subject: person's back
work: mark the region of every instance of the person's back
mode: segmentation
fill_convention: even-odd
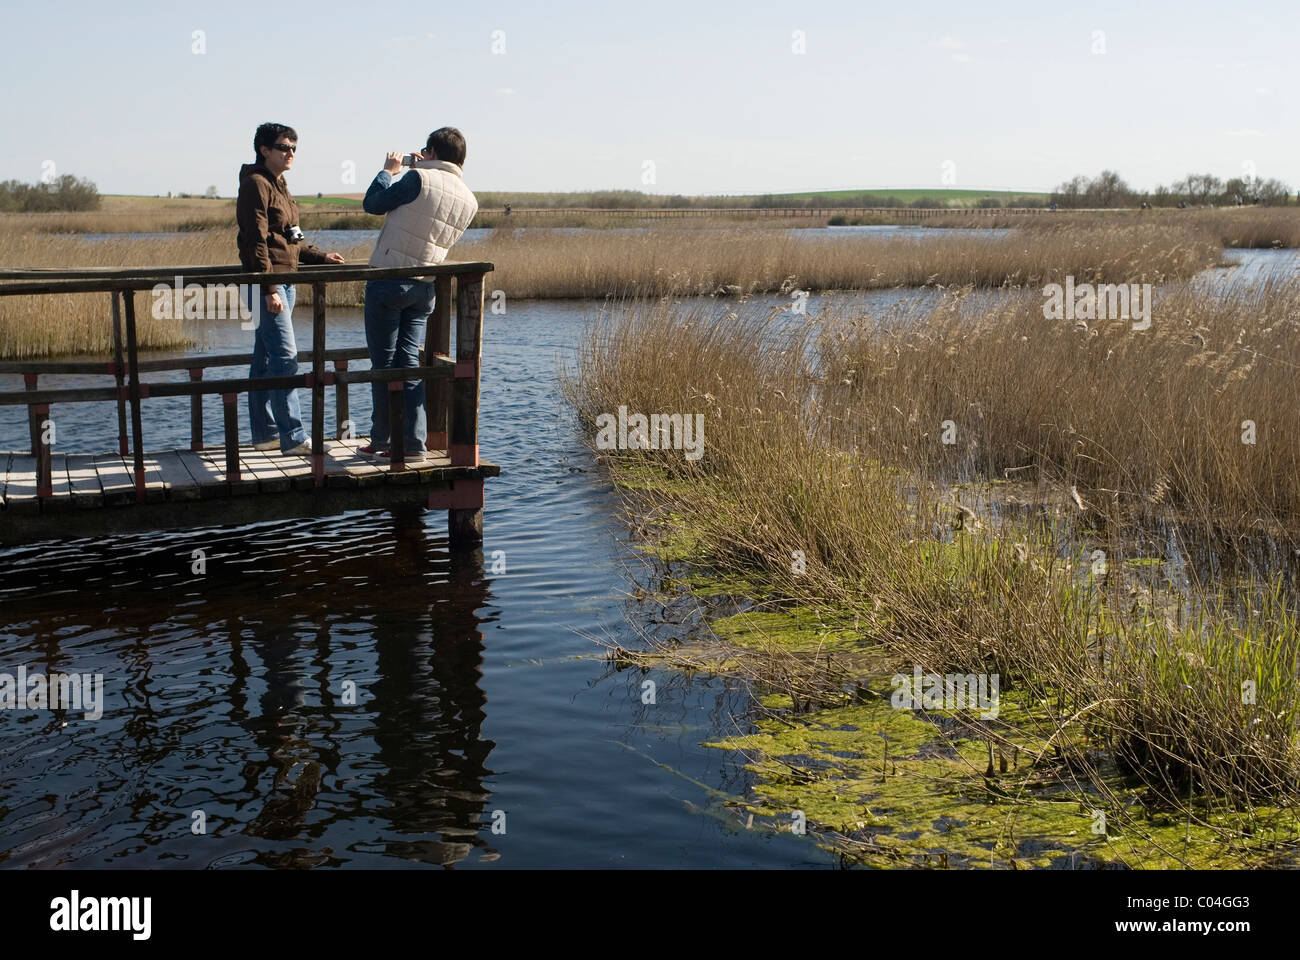
[[[457,129],[445,126],[430,134],[424,151],[415,154],[412,168],[397,181],[391,179],[403,166],[402,154],[390,152],[362,202],[367,213],[385,215],[385,221],[369,263],[376,268],[415,267],[441,263],[475,217],[479,203],[461,178],[467,149],[463,137]],[[371,280],[366,283],[364,311],[367,343],[373,369],[419,367],[419,347],[425,342],[426,321],[434,306],[436,289],[431,277]],[[408,460],[422,458],[428,442],[446,447],[446,424],[437,425],[431,435],[427,433],[422,379],[403,380],[403,451]],[[359,449],[364,453],[386,458],[390,453],[389,401],[386,383],[372,383],[372,426],[370,442]]]
[[[477,200],[463,181],[461,167],[448,161],[432,159],[418,161],[403,180],[415,175],[419,181],[418,193],[411,200],[388,211],[369,264],[378,267],[395,267],[434,264],[442,262],[473,220],[478,210]]]

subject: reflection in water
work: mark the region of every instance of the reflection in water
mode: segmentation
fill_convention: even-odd
[[[2,631],[4,666],[103,672],[108,707],[101,723],[49,713],[0,713],[0,823],[5,831],[0,863],[43,866],[103,863],[98,851],[114,851],[118,862],[167,857],[208,863],[310,866],[353,859],[322,841],[343,836],[353,850],[447,866],[478,850],[490,858],[485,762],[495,744],[480,735],[486,697],[480,686],[483,652],[480,611],[490,600],[481,551],[451,553],[445,541],[433,538],[419,509],[279,529],[279,525],[70,545],[7,556],[2,599],[27,619]],[[69,561],[80,571],[75,607],[49,585],[68,582]],[[195,550],[203,551],[206,572],[194,575]],[[192,830],[198,810],[206,833]]]

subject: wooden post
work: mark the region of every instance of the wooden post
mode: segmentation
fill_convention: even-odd
[[[456,355],[452,391],[448,453],[452,465],[477,466],[479,461],[478,446],[478,419],[484,274],[474,274],[458,278]]]
[[[126,290],[123,294],[125,302],[126,344],[129,363],[130,387],[130,395],[134,459],[134,474],[137,502],[145,503],[145,484],[141,414],[141,389],[138,366],[138,349],[135,312],[135,290]]]
[[[238,393],[222,393],[224,420],[224,449],[225,453],[227,481],[236,482],[241,479],[238,443]]]
[[[349,386],[347,381],[336,378],[335,383],[336,409],[336,439],[341,440],[356,436],[356,432],[350,422]],[[334,361],[334,370],[339,373],[347,373],[349,361],[344,359]]]
[[[29,434],[32,456],[36,457],[40,439],[40,428],[36,404],[28,404],[29,424]],[[39,373],[24,373],[24,384],[26,392],[35,392],[38,388]]]
[[[450,359],[451,335],[452,276],[438,276],[436,280],[436,297],[434,311],[429,319],[426,334],[425,365],[432,366],[432,358]],[[448,422],[451,394],[451,381],[445,378],[426,378],[425,389],[427,420],[426,450],[446,450],[448,445]]]
[[[481,545],[483,526],[482,510],[484,502],[484,480],[480,477],[472,479],[456,479],[451,482],[448,489],[436,489],[429,492],[428,507],[432,510],[447,510],[449,538],[452,548],[473,548]]]
[[[191,451],[200,451],[203,447],[203,427],[202,394],[194,394],[191,399]],[[194,381],[203,381],[203,367],[189,368],[189,380]]]
[[[480,273],[458,278],[456,358],[452,391],[448,453],[452,465],[479,466],[478,425],[484,274]],[[449,534],[451,545],[456,548],[478,545],[482,540],[482,478],[472,482],[478,490],[475,497],[452,505],[448,512]]]
[[[312,468],[314,483],[317,488],[323,487],[325,482],[323,433],[324,417],[326,326],[326,285],[320,281],[312,283],[313,309],[312,403]]]
[[[404,469],[405,440],[404,413],[404,380],[389,380],[387,384],[388,392],[387,401],[389,406],[390,470],[399,471]]]
[[[124,383],[124,362],[120,307],[120,292],[115,291],[110,294],[111,302],[113,343],[114,347],[114,371],[118,395],[117,406],[119,437],[119,452],[121,456],[126,457],[128,450],[126,410]]]
[[[52,487],[52,461],[50,444],[43,441],[44,421],[49,417],[50,404],[34,404],[34,416],[39,426],[38,440],[40,441],[34,452],[36,458],[37,494],[39,498],[49,498],[53,496]]]

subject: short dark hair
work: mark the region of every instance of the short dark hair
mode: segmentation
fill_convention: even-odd
[[[453,127],[443,127],[434,131],[429,135],[426,145],[426,151],[433,151],[437,159],[463,166],[465,161],[466,153],[466,140],[460,131]]]
[[[283,124],[267,122],[262,124],[257,128],[254,139],[255,160],[260,163],[263,159],[259,148],[263,146],[271,147],[283,137],[296,143],[298,139],[298,135],[292,127]]]

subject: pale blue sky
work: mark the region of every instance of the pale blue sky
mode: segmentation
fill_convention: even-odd
[[[289,181],[295,192],[362,192],[388,150],[418,148],[431,128],[458,125],[470,144],[465,180],[476,190],[644,189],[656,193],[742,193],[865,187],[941,187],[947,170],[953,186],[1044,190],[1076,174],[1115,168],[1135,187],[1148,188],[1198,170],[1227,178],[1252,170],[1300,188],[1300,144],[1294,76],[1300,11],[1287,3],[1092,3],[1071,13],[1046,2],[742,2],[410,4],[225,2],[123,3],[0,0],[3,35],[0,179],[37,180],[48,160],[57,172],[90,177],[107,193],[235,192],[238,166],[252,157],[252,131],[264,119],[290,123],[300,133],[300,151]],[[504,31],[505,53],[493,54],[493,31]],[[193,53],[195,30],[204,30],[205,54]],[[806,54],[793,53],[794,31],[803,31]],[[654,184],[642,183],[646,161],[654,161]],[[347,162],[355,163],[355,183],[344,181]]]

